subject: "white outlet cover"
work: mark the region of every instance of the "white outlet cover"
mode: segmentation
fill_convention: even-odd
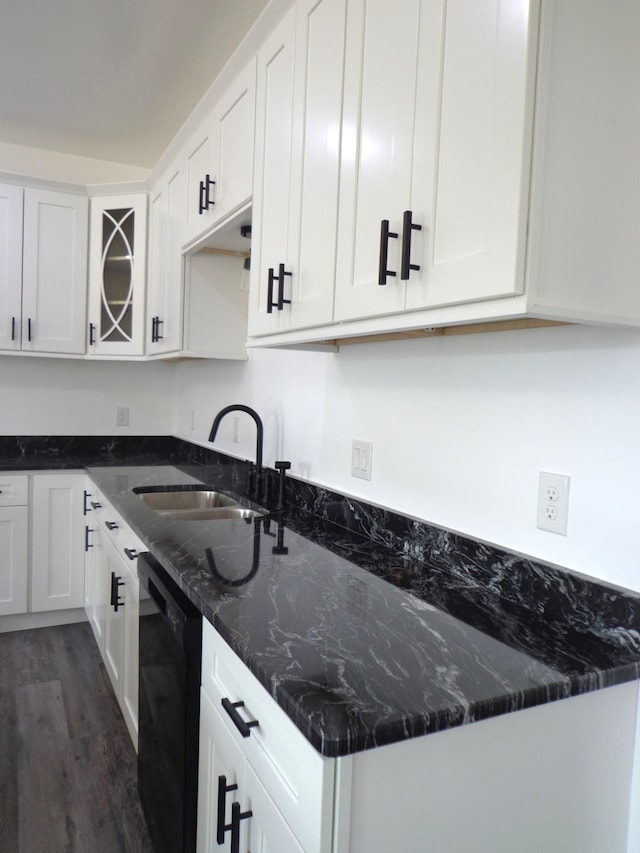
[[[537,528],[561,535],[567,535],[569,493],[570,481],[570,476],[546,472],[539,472],[539,479],[537,514]]]

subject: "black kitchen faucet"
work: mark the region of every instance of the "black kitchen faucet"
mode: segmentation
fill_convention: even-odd
[[[262,420],[256,411],[250,407],[243,404],[232,404],[220,410],[216,416],[213,422],[209,437],[210,442],[214,441],[221,421],[229,413],[235,411],[244,412],[251,416],[255,422],[257,430],[256,445],[255,476],[252,496],[258,501],[262,495],[262,487],[263,473],[262,469],[263,443],[263,435],[264,433]]]

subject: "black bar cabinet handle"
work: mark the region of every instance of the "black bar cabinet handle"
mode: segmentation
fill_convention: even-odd
[[[32,323],[31,318],[28,318],[27,322],[28,336],[28,341],[31,342],[32,340]]]
[[[152,317],[151,330],[151,343],[155,343],[156,341],[156,316]]]
[[[91,321],[89,324],[89,344],[90,346],[95,345],[95,334],[96,326]]]
[[[124,552],[129,559],[129,560],[133,561],[137,559],[138,555],[137,551],[135,549],[123,548]]]
[[[15,342],[15,337],[16,317],[12,315],[11,326],[11,340]]]
[[[91,506],[93,510],[99,509],[102,508],[102,504],[98,502],[91,501]]]
[[[398,239],[398,233],[389,231],[389,220],[381,220],[380,248],[378,284],[382,286],[387,284],[387,276],[395,277],[397,272],[387,269],[388,261],[388,246],[390,238]]]
[[[220,775],[218,779],[217,821],[217,828],[216,837],[218,846],[224,844],[224,838],[227,831],[232,829],[232,824],[226,824],[226,793],[239,789],[237,784],[228,785],[226,775]]]
[[[285,271],[285,266],[282,262],[279,266],[279,273],[278,278],[279,286],[279,290],[277,307],[279,311],[283,309],[285,304],[291,304],[291,299],[284,299],[284,289],[285,277],[291,277],[293,273]]]
[[[114,612],[118,612],[119,607],[123,607],[125,602],[120,598],[118,588],[124,585],[124,581],[114,572],[111,572],[111,605],[114,609]]]
[[[204,205],[206,210],[211,206],[215,205],[215,202],[211,199],[210,195],[210,191],[211,187],[215,186],[216,182],[212,180],[210,175],[208,173],[205,177]]]
[[[89,552],[87,551],[93,546],[89,541],[89,535],[95,531],[87,526],[89,525],[85,525],[85,552]]]
[[[90,493],[88,491],[84,490],[83,495],[83,515],[85,516],[91,511],[88,505],[87,504],[87,500],[90,496]]]
[[[116,522],[106,521],[105,524],[108,530],[114,530],[118,529],[118,525]]]
[[[401,280],[409,280],[411,270],[420,271],[420,265],[411,263],[411,243],[412,233],[414,230],[418,231],[422,230],[422,226],[412,222],[412,210],[406,210],[403,215],[403,229],[401,255]]]
[[[160,327],[165,323],[157,315],[155,318],[155,343],[160,341],[164,338],[160,333]]]
[[[274,282],[279,279],[275,275],[275,271],[273,267],[268,268],[268,282],[267,305],[267,313],[272,313],[274,307],[278,308],[278,302],[273,300],[274,290]]]
[[[231,836],[230,853],[239,853],[240,849],[240,821],[253,817],[253,813],[250,809],[242,813],[240,804],[236,802],[232,804]]]
[[[205,209],[204,202],[204,198],[205,186],[203,181],[199,181],[199,206],[198,211],[200,215],[204,213]]]
[[[244,739],[250,736],[250,729],[259,725],[259,720],[246,721],[237,713],[236,709],[244,706],[244,702],[240,701],[233,703],[227,698],[223,698],[221,704]]]

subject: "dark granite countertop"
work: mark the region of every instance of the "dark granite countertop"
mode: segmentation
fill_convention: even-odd
[[[169,520],[154,513],[131,491],[133,487],[202,482],[232,491],[240,488],[237,466],[195,463],[164,467],[88,467],[89,475],[157,558],[316,748],[325,756],[338,756],[476,721],[635,679],[640,677],[640,607],[638,596],[405,518],[407,538],[389,533],[399,517],[327,493],[302,502],[303,486],[298,486],[285,516],[252,521],[193,522]]]

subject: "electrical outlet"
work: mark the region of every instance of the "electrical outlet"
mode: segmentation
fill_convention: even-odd
[[[372,453],[373,447],[372,442],[360,440],[352,440],[352,459],[351,472],[352,476],[367,480],[371,480],[372,463]]]
[[[191,431],[195,431],[196,427],[196,411],[195,409],[191,409],[190,422],[190,427]]]
[[[125,406],[116,406],[116,426],[129,426],[129,407]]]
[[[539,477],[537,520],[537,528],[562,535],[566,535],[567,531],[570,476],[544,472],[540,472]]]

